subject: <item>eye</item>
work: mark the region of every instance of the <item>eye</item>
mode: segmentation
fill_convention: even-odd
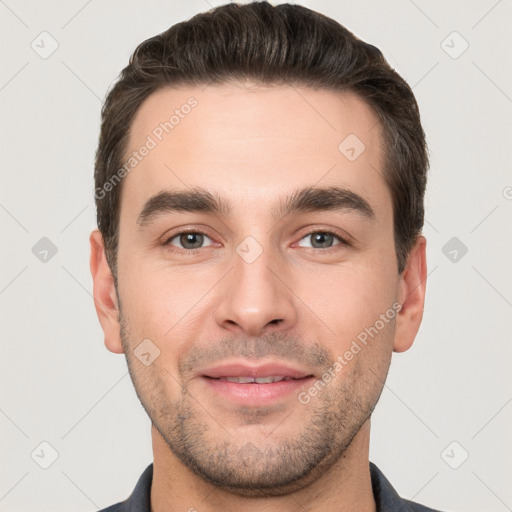
[[[164,245],[169,245],[175,247],[184,252],[188,252],[204,247],[203,244],[206,240],[210,241],[207,246],[211,245],[211,239],[205,234],[201,232],[195,231],[188,231],[186,232],[182,232],[174,235],[167,240]],[[176,243],[181,245],[175,245]],[[176,240],[176,242],[172,241]]]
[[[163,245],[170,248],[171,251],[189,254],[194,254],[204,247],[212,246],[213,242],[206,234],[200,231],[185,231],[175,234],[167,239]],[[328,253],[328,250],[341,245],[346,246],[350,245],[344,238],[335,232],[327,230],[317,230],[309,233],[302,238],[298,245],[302,247],[308,247],[314,250],[324,250]],[[309,245],[303,243],[309,238],[311,241]]]
[[[348,245],[345,239],[333,232],[329,231],[312,231],[300,240],[305,240],[311,237],[311,245],[301,245],[299,241],[299,246],[304,247],[310,247],[314,249],[328,249],[334,246],[341,245]],[[336,240],[338,240],[338,243],[332,243]]]

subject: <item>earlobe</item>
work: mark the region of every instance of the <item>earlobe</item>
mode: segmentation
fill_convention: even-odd
[[[93,295],[95,308],[102,328],[104,333],[105,345],[109,351],[120,354],[124,352],[121,341],[120,332],[118,302],[112,273],[107,261],[103,239],[99,230],[94,230],[90,236],[90,246],[91,250],[90,259],[90,268],[93,280]]]
[[[402,306],[397,316],[395,328],[395,335],[393,349],[394,352],[402,352],[407,350],[411,347],[413,343],[422,321],[425,297],[427,272],[426,263],[426,241],[425,237],[420,235],[417,240],[409,255],[406,266],[400,278],[398,293],[398,301]]]

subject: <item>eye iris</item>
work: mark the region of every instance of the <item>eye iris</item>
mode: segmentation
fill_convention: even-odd
[[[328,233],[320,232],[313,234],[312,236],[313,242],[312,244],[315,248],[315,243],[318,242],[322,248],[328,247],[333,241],[333,235]]]
[[[183,247],[191,249],[199,248],[202,246],[203,240],[203,235],[199,233],[185,233],[181,235],[180,236],[180,243],[181,243]],[[194,247],[192,247],[186,245],[190,242],[193,246]],[[195,244],[194,242],[195,239]]]
[[[180,242],[184,248],[190,249],[194,249],[202,247],[204,235],[200,233],[184,233],[180,235]],[[331,246],[334,240],[334,235],[330,233],[326,232],[317,232],[311,235],[312,241],[312,245],[316,248],[325,248]]]

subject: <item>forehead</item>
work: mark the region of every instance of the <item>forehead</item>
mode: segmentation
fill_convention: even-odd
[[[127,155],[138,154],[132,168],[125,178],[121,210],[139,211],[149,197],[163,190],[184,189],[198,185],[230,197],[242,208],[266,201],[277,194],[295,190],[301,186],[334,185],[362,193],[379,209],[379,202],[390,200],[382,175],[382,161],[381,130],[377,115],[365,102],[353,93],[318,90],[296,86],[256,86],[247,82],[205,86],[166,87],[154,93],[143,102],[131,126]]]

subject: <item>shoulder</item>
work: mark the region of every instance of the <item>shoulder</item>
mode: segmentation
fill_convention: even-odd
[[[377,507],[377,512],[441,512],[418,503],[401,498],[391,484],[380,470],[374,463],[370,462],[370,470],[373,492]]]
[[[103,509],[97,512],[150,512],[151,508],[150,503],[150,496],[153,472],[153,464],[150,464],[141,475],[132,493],[126,500],[122,501]]]
[[[402,498],[403,505],[402,503],[401,507],[398,512],[441,512],[441,511],[433,509],[418,503],[403,499]]]
[[[126,502],[127,501],[123,501],[100,510],[97,512],[124,512],[124,506]]]

